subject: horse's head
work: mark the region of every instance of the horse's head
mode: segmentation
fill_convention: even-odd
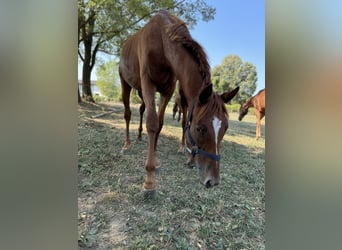
[[[188,120],[186,126],[186,133],[187,149],[190,154],[191,152],[190,159],[199,169],[200,182],[207,187],[211,187],[219,184],[220,178],[219,168],[220,158],[219,152],[220,144],[226,131],[228,128],[228,114],[224,104],[231,100],[237,93],[240,87],[238,87],[231,92],[227,92],[221,95],[214,93],[212,89],[212,83],[203,89],[198,97],[190,107]]]
[[[241,121],[246,114],[247,114],[248,110],[248,105],[246,104],[240,104],[240,107],[238,120]]]

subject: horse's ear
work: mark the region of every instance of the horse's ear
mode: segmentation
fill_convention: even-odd
[[[239,87],[238,87],[233,90],[232,91],[221,94],[221,97],[224,103],[226,103],[230,101],[238,92],[239,91]]]
[[[207,100],[208,102],[210,96],[211,96],[213,91],[212,86],[212,84],[209,84],[209,85],[205,87],[202,91],[199,96],[199,103],[203,105],[203,104],[207,103]]]

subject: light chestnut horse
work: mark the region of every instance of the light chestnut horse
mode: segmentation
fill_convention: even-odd
[[[261,89],[256,95],[251,98],[245,103],[240,105],[239,121],[241,121],[246,114],[247,114],[250,107],[254,107],[254,109],[256,117],[256,139],[259,139],[261,135],[261,120],[265,115],[265,89]]]
[[[143,186],[146,193],[155,194],[156,185],[155,176],[155,171],[159,166],[156,153],[158,137],[163,126],[163,120],[166,107],[175,89],[177,79],[179,83],[179,87],[187,106],[191,107],[186,125],[184,130],[189,157],[194,161],[199,170],[200,182],[208,188],[218,184],[220,180],[219,171],[220,158],[219,154],[220,144],[225,133],[228,128],[228,114],[224,104],[231,100],[238,93],[238,88],[230,92],[219,95],[213,91],[210,81],[210,67],[205,53],[201,46],[192,38],[184,22],[165,11],[160,11],[139,31],[128,39],[124,44],[121,51],[119,70],[122,88],[122,97],[125,108],[124,117],[126,121],[126,136],[123,151],[128,150],[130,145],[129,132],[129,126],[131,115],[129,99],[132,88],[137,89],[142,95],[147,112],[146,125],[148,136],[148,151],[145,165],[146,175]],[[158,112],[156,110],[155,96],[157,91],[161,94]]]

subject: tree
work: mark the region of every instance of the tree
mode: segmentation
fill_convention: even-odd
[[[79,57],[83,63],[82,76],[83,85],[82,90],[82,97],[88,101],[94,101],[91,93],[90,82],[91,73],[95,65],[98,52],[101,52],[114,55],[118,55],[123,41],[130,35],[134,33],[144,25],[150,17],[161,9],[169,10],[186,21],[189,27],[193,27],[199,18],[205,21],[213,20],[216,10],[210,6],[203,0],[125,0],[78,0],[78,53]]]
[[[118,63],[113,60],[107,62],[102,64],[98,67],[96,72],[97,74],[97,86],[99,87],[101,94],[105,96],[109,99],[118,101],[120,99],[121,91],[119,79],[118,68]]]
[[[221,93],[227,91],[232,90],[238,86],[240,86],[240,90],[236,96],[232,101],[232,103],[240,103],[244,102],[253,95],[256,88],[257,75],[256,68],[252,63],[248,62],[243,63],[240,57],[236,55],[231,55],[225,57],[220,65],[215,66],[212,70],[212,79],[213,85],[216,91]]]

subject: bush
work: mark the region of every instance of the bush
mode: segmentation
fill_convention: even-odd
[[[237,113],[239,113],[240,105],[241,104],[229,104],[231,105],[226,105],[226,106],[228,110],[228,112]]]
[[[133,104],[140,104],[141,102],[141,100],[138,94],[138,91],[137,91],[133,89],[130,96],[130,102]]]
[[[108,101],[108,98],[104,96],[96,95],[93,96],[95,102],[104,102]]]

